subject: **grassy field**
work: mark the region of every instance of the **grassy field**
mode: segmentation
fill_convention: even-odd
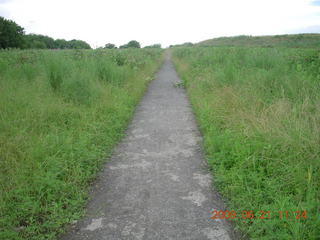
[[[83,213],[83,207],[88,197],[87,193],[88,187],[114,146],[120,139],[134,111],[135,107],[162,60],[162,49],[128,49],[124,50],[74,50],[56,51],[52,50],[32,51],[4,50],[0,52],[0,239],[6,240],[31,239],[55,239],[57,235],[63,231],[65,225],[79,218]]]
[[[247,36],[223,37],[206,40],[201,42],[196,45],[201,46],[245,46],[262,47],[260,46],[267,47],[290,47],[297,48],[301,47],[308,48],[320,48],[320,34],[292,34],[290,35],[286,35],[264,36]]]
[[[219,190],[228,201],[227,210],[234,210],[239,218],[234,220],[244,236],[253,239],[289,239],[304,240],[319,239],[320,233],[320,95],[320,60],[319,49],[268,48],[222,47],[196,47],[192,48],[177,48],[173,50],[174,62],[186,88],[199,124],[204,137],[204,146],[210,167]],[[243,211],[252,211],[253,215],[242,216]]]

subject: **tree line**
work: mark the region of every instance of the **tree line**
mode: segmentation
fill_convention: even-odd
[[[12,48],[29,49],[91,49],[90,45],[84,41],[75,39],[68,41],[64,39],[54,39],[50,37],[38,34],[25,34],[24,29],[13,21],[4,18],[0,16],[0,49]]]
[[[48,36],[37,34],[25,34],[23,27],[19,26],[18,24],[11,20],[6,19],[0,16],[0,49],[12,48],[29,49],[91,49],[90,45],[84,41],[75,39],[68,41],[64,39],[54,39]],[[131,40],[126,44],[119,46],[120,49],[131,48],[142,48],[139,42],[135,40]],[[117,48],[116,44],[108,43],[102,48],[106,49],[110,49]],[[161,48],[161,44],[152,44],[154,45],[147,46],[144,48]]]
[[[135,40],[133,40],[129,41],[127,44],[121,45],[119,47],[120,49],[129,48],[141,48],[141,46],[139,42]],[[113,49],[118,47],[115,44],[109,43],[104,46],[105,49]],[[161,44],[152,44],[154,45],[145,46],[144,48],[161,48]]]

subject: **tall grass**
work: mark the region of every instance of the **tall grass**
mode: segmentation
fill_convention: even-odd
[[[84,51],[0,51],[0,239],[9,240],[28,239],[55,239],[57,235],[63,231],[62,227],[83,215],[82,208],[87,199],[87,188],[116,143],[120,138],[139,100],[161,61],[161,50],[130,50]],[[121,64],[116,60],[121,58]]]
[[[318,49],[291,49],[241,48],[208,48],[174,49],[174,61],[187,89],[198,121],[205,140],[204,144],[209,164],[213,172],[215,181],[220,191],[229,201],[228,210],[235,210],[240,218],[234,219],[244,235],[252,239],[319,239],[320,235],[320,92],[320,57]],[[257,215],[255,219],[245,219],[241,217],[241,211],[252,211]],[[270,211],[271,215],[270,219],[260,219],[261,211]],[[297,216],[296,211],[307,210],[307,219]],[[283,214],[288,210],[288,217]],[[280,211],[283,212],[282,220]]]

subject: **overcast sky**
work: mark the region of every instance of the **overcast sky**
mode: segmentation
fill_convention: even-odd
[[[26,33],[34,33],[46,35],[54,38],[75,39],[85,40],[93,47],[102,46],[110,42],[119,46],[133,39],[139,41],[143,46],[160,42],[164,46],[186,42],[195,42],[221,36],[246,35],[263,35],[308,32],[320,32],[320,0],[313,1],[309,0],[84,0],[0,0],[0,15],[15,21],[24,28]]]

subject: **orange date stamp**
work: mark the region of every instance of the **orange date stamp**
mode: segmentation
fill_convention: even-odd
[[[308,218],[307,212],[306,210],[298,211],[266,211],[262,210],[260,211],[246,210],[238,212],[233,210],[229,211],[229,210],[224,211],[222,210],[212,210],[211,213],[213,215],[209,218],[214,220],[229,219],[263,219],[268,220],[266,219],[276,218],[284,220],[300,220],[298,219],[304,220]]]

